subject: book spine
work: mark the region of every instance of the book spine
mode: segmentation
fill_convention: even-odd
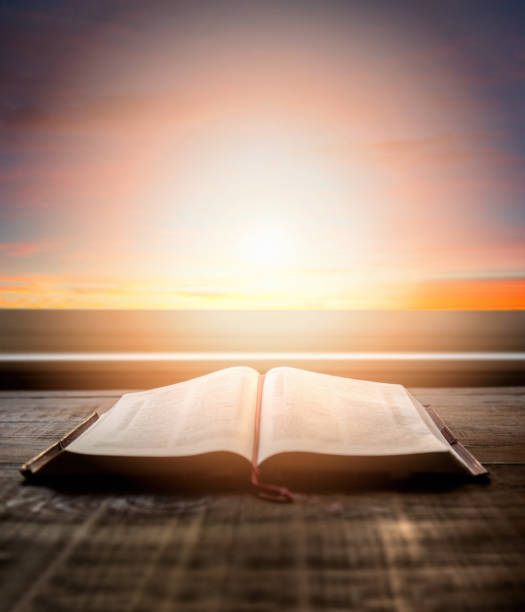
[[[23,464],[20,468],[21,474],[26,478],[33,476],[47,464],[63,452],[66,447],[82,433],[92,425],[99,417],[98,413],[94,412],[88,417],[68,433],[55,443],[37,455],[28,462]]]
[[[252,458],[251,483],[257,489],[259,496],[272,501],[289,502],[294,501],[294,496],[287,488],[280,486],[271,484],[261,483],[259,479],[258,457],[260,434],[260,429],[262,410],[262,399],[265,375],[259,375],[257,390],[255,416],[254,439]]]

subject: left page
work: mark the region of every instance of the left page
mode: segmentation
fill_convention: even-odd
[[[251,461],[253,445],[255,410],[258,376],[255,370],[245,367],[233,367],[180,383],[147,391],[126,394],[91,427],[67,447],[68,452],[96,455],[171,457],[180,457],[218,451],[228,451],[240,454]]]

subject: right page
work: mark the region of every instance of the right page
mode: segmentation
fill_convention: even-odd
[[[425,422],[403,386],[350,379],[311,372],[292,368],[283,367],[270,370],[265,378],[262,402],[258,463],[280,452],[313,452],[326,454],[376,456],[442,452],[447,453],[450,449],[445,442],[434,434]]]

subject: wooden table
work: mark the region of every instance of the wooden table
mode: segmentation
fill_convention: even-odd
[[[414,396],[434,406],[456,432],[463,443],[491,470],[489,482],[437,483],[430,481],[398,485],[389,489],[359,489],[337,494],[308,495],[298,504],[277,504],[263,501],[248,493],[185,495],[101,490],[89,493],[81,487],[67,491],[23,484],[17,469],[21,463],[62,435],[93,410],[110,407],[121,392],[0,392],[1,529],[0,534],[0,610],[186,611],[219,610],[233,611],[268,610],[477,610],[525,610],[525,387],[502,388],[413,389]]]

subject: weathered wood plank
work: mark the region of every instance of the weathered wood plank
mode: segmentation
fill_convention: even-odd
[[[6,561],[0,580],[4,609],[122,610],[126,609],[229,610],[379,609],[386,610],[472,610],[519,609],[525,602],[523,586],[525,517],[523,511],[523,487],[525,467],[496,466],[493,483],[483,486],[472,483],[459,488],[432,490],[362,491],[344,495],[312,496],[300,505],[272,505],[248,495],[187,497],[148,495],[82,495],[24,486],[3,510],[2,549]]]
[[[129,389],[125,390],[103,389],[105,390],[17,390],[0,390],[0,402],[7,398],[59,398],[74,397],[87,398],[116,397],[120,397],[122,394],[130,391]]]
[[[524,461],[517,447],[524,442],[525,387],[508,389],[412,389],[421,402],[432,404],[476,455],[489,457],[491,477],[487,482],[451,482],[434,480],[400,483],[388,489],[361,488],[338,494],[308,495],[298,504],[270,504],[248,494],[225,495],[134,492],[125,489],[65,490],[22,484],[17,464],[69,430],[95,407],[108,408],[121,393],[53,393],[0,395],[0,611],[45,610],[176,610],[181,612],[203,610],[251,611],[286,610],[396,610],[437,612],[443,610],[525,610],[525,466],[493,463]]]

